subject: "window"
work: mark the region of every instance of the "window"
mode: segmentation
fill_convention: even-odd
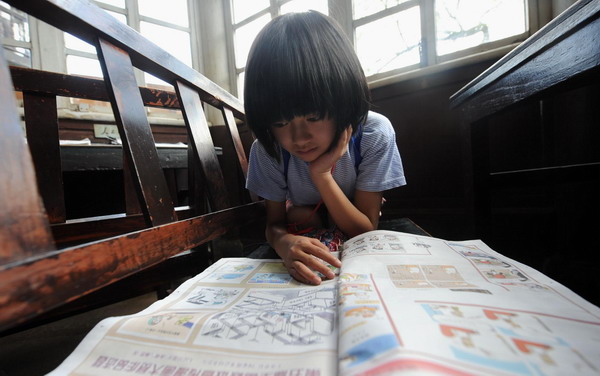
[[[95,3],[121,22],[128,25],[187,65],[192,66],[192,37],[187,0],[171,0],[166,8],[162,0],[135,0],[131,1],[119,0],[100,0]],[[97,57],[95,47],[67,33],[64,33],[66,68],[68,74],[73,74],[96,77],[102,77],[102,72]],[[139,85],[174,91],[173,86],[147,73],[142,73],[136,69],[136,76]],[[84,103],[86,108],[94,112],[111,112],[108,103],[70,98],[71,103],[78,105]],[[175,110],[148,108],[148,113],[154,116],[173,118],[180,118],[180,112]]]
[[[357,0],[352,0],[354,37],[356,50],[368,77],[377,78],[387,73],[434,65],[448,60],[522,40],[528,36],[527,7],[527,0]],[[386,35],[385,49],[376,40]]]
[[[528,14],[534,20],[532,9],[536,0],[345,0],[303,1],[265,0],[259,1],[223,0],[230,4],[235,64],[238,92],[241,93],[245,61],[252,41],[261,28],[274,16],[290,11],[299,11],[315,9],[326,14],[332,9],[331,16],[337,20],[351,37],[357,54],[370,81],[407,71],[430,66],[524,40],[537,28],[530,24]]]
[[[328,0],[255,0],[251,1],[245,0],[225,0],[230,7],[234,51],[235,77],[237,92],[239,98],[241,98],[243,91],[244,71],[248,54],[253,41],[261,29],[274,17],[281,14],[311,10],[316,10],[328,15]]]
[[[68,33],[64,33],[66,68],[68,74],[72,74],[95,77],[102,77],[102,73],[100,65],[97,59],[96,51],[95,47],[87,43]],[[121,13],[113,12],[108,12],[120,21],[126,24],[127,19],[125,15]]]
[[[11,65],[26,67],[32,67],[32,50],[28,18],[27,14],[20,11],[1,1],[0,2],[0,36],[2,41],[4,52],[4,56]]]
[[[516,36],[522,36],[527,32],[526,5],[523,0],[488,0],[484,1],[478,0],[436,0],[435,5],[435,24],[436,28],[435,45],[437,55],[442,56],[488,43]]]
[[[163,0],[135,0],[126,3],[125,0],[98,0],[97,4],[118,20],[128,25],[159,46],[186,64],[192,67],[192,39],[187,0],[169,0],[169,6],[164,6]],[[99,77],[103,76],[97,59],[96,52],[94,47],[65,32],[66,67],[69,74],[76,74]],[[170,85],[150,74],[144,73],[143,77],[137,77],[141,85],[173,89]],[[125,6],[130,3],[130,7]]]

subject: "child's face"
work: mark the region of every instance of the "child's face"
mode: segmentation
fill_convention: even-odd
[[[306,162],[312,162],[329,150],[329,148],[334,138],[336,127],[333,119],[327,117],[321,118],[311,115],[294,117],[291,121],[284,121],[276,122],[271,125],[271,129],[278,143],[291,154]]]

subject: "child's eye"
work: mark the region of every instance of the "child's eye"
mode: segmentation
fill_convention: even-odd
[[[316,122],[322,120],[322,117],[318,115],[310,115],[306,116],[307,121],[312,122]]]
[[[279,121],[281,122],[275,122],[270,125],[277,128],[281,128],[289,124],[290,123],[283,121]]]

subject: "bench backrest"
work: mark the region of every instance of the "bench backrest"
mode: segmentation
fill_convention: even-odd
[[[246,153],[239,136],[236,120],[244,121],[243,107],[239,100],[191,68],[176,59],[98,7],[83,0],[8,0],[9,4],[39,19],[89,42],[96,47],[105,80],[98,80],[10,68],[0,55],[0,160],[0,205],[3,209],[0,215],[0,332],[51,309],[225,234],[232,228],[256,219],[264,211],[260,202],[244,202],[231,206],[203,108],[204,103],[221,111],[238,158],[240,172],[245,176],[247,169]],[[123,145],[123,167],[125,187],[130,187],[126,215],[113,219],[67,222],[65,214],[56,104],[57,95],[110,101]],[[153,105],[180,108],[187,128],[190,150],[189,169],[197,171],[189,210],[176,211],[161,167],[145,108]],[[134,74],[134,66],[173,85],[175,94],[138,88]],[[24,139],[14,94],[14,88],[23,92],[27,143]],[[211,213],[204,214],[204,191]],[[67,243],[76,245],[60,248]]]

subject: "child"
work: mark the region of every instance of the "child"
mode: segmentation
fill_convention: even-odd
[[[247,123],[257,138],[250,151],[247,188],[265,199],[267,213],[266,238],[281,258],[292,277],[301,282],[319,285],[322,279],[314,272],[319,272],[327,278],[334,278],[333,272],[318,259],[339,267],[341,262],[330,253],[330,249],[317,238],[301,235],[307,232],[322,234],[321,228],[327,229],[327,244],[340,243],[347,238],[378,228],[383,191],[406,184],[393,128],[388,119],[369,110],[370,95],[363,71],[350,43],[334,20],[315,11],[292,13],[275,18],[259,33],[250,51],[246,67],[244,98]]]

